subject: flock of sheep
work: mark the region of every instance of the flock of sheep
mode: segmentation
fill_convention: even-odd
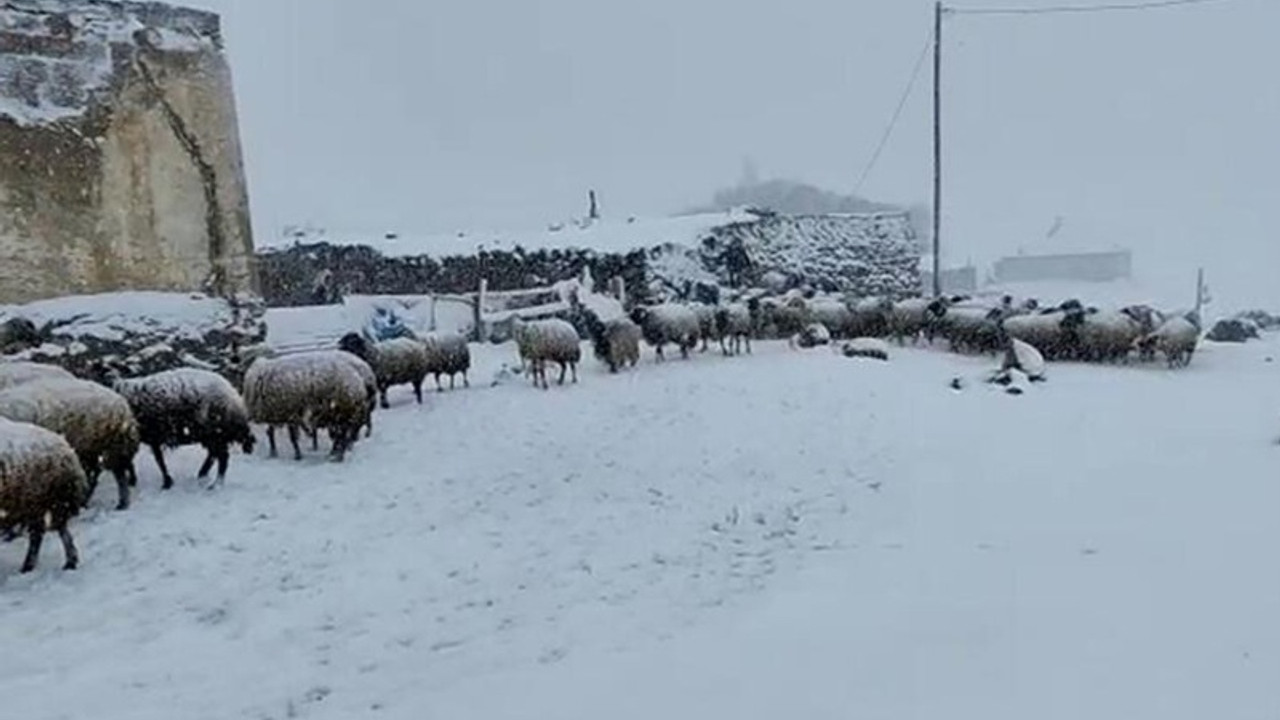
[[[45,531],[56,530],[63,542],[66,569],[76,568],[78,555],[67,525],[91,499],[103,469],[112,473],[117,485],[117,509],[127,509],[137,480],[134,461],[142,444],[149,447],[167,488],[174,484],[163,456],[165,449],[197,444],[207,453],[197,475],[203,480],[217,467],[211,488],[224,481],[232,445],[252,454],[256,444],[252,423],[265,424],[270,456],[277,456],[276,428],[286,428],[296,459],[301,459],[300,437],[305,433],[316,450],[322,429],[332,440],[331,458],[340,462],[362,434],[371,435],[374,408],[388,408],[387,389],[410,384],[419,404],[428,375],[442,392],[442,375],[469,386],[470,350],[465,336],[446,334],[372,342],[359,333],[348,333],[331,349],[257,358],[249,364],[240,389],[217,373],[189,367],[116,382],[110,387],[76,377],[56,366],[22,362],[0,362],[0,534],[9,541],[25,531],[29,541],[22,572],[35,569]],[[850,301],[795,295],[753,298],[718,305],[670,303],[635,307],[628,315],[605,319],[577,302],[572,305],[598,359],[613,372],[638,363],[642,341],[654,348],[658,363],[666,360],[665,348],[673,345],[685,359],[701,344],[703,352],[715,341],[726,356],[750,351],[753,337],[788,338],[801,347],[829,342],[833,338],[894,338],[900,343],[945,339],[956,352],[1005,352],[1007,357],[1116,361],[1164,354],[1171,368],[1189,363],[1201,330],[1194,315],[1165,315],[1145,305],[1104,312],[1072,300],[1044,310],[1031,301],[1015,304],[1009,296],[989,305],[961,297],[891,301],[875,298]],[[564,319],[525,321],[513,315],[509,322],[523,370],[544,390],[548,363],[558,364],[560,385],[570,373],[575,383],[582,350],[578,328]]]

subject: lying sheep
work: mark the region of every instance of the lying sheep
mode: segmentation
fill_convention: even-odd
[[[250,424],[248,409],[242,396],[226,378],[214,372],[193,368],[178,368],[142,377],[115,381],[114,388],[127,402],[138,422],[140,442],[148,446],[162,475],[162,489],[171,489],[174,483],[164,458],[164,449],[199,444],[207,453],[197,473],[198,480],[206,478],[216,462],[217,474],[211,488],[223,483],[229,462],[229,448],[237,443],[245,454],[252,454],[256,443]]]
[[[844,343],[840,349],[842,354],[846,357],[868,358],[884,361],[889,360],[889,348],[886,342],[880,338],[860,337]]]
[[[698,316],[689,306],[668,303],[651,306],[640,306],[633,309],[630,317],[641,329],[642,335],[646,342],[655,348],[657,362],[663,362],[665,358],[663,347],[667,344],[676,344],[680,349],[682,358],[687,359],[691,349],[697,345],[700,335],[700,326]]]
[[[611,373],[616,373],[619,368],[626,366],[634,367],[639,360],[642,335],[640,327],[629,319],[624,317],[612,319],[606,322],[600,320],[599,316],[589,309],[584,309],[583,313],[585,326],[592,341],[595,357],[607,365]]]
[[[744,346],[747,353],[751,354],[751,339],[759,317],[759,303],[754,299],[747,303],[731,303],[716,308],[715,315],[716,330],[722,351],[725,356],[739,354]]]
[[[98,477],[103,467],[113,473],[118,487],[117,510],[129,507],[129,487],[137,482],[133,462],[139,446],[139,425],[126,399],[117,393],[93,382],[71,378],[49,378],[22,384],[0,392],[0,415],[9,420],[37,425],[65,437],[75,452],[88,484],[87,501],[96,488]]]
[[[359,436],[359,429],[367,424],[369,409],[364,381],[350,363],[332,353],[314,352],[255,360],[246,373],[244,398],[251,420],[266,424],[270,457],[276,457],[275,427],[286,426],[297,460],[303,459],[298,440],[300,430],[310,433],[327,430],[332,440],[331,460],[342,461],[346,453]]]
[[[1010,336],[1001,368],[996,374],[995,378],[1009,377],[1011,371],[1019,371],[1031,382],[1043,382],[1046,378],[1046,365],[1044,356],[1037,348],[1028,343]]]
[[[1167,320],[1152,332],[1139,338],[1135,345],[1141,353],[1146,353],[1153,358],[1157,351],[1164,355],[1169,368],[1186,367],[1190,362],[1199,340],[1200,328],[1183,316],[1175,316]]]
[[[831,335],[826,326],[820,323],[814,323],[807,326],[788,340],[791,347],[810,348],[822,345],[828,345],[831,341]]]
[[[61,435],[32,424],[15,422],[0,418],[0,531],[9,532],[24,530],[28,533],[28,548],[20,571],[27,574],[36,568],[46,526],[58,532],[63,545],[65,570],[75,569],[80,559],[68,527],[70,519],[77,515],[88,497],[88,481],[72,447]]]
[[[414,338],[400,337],[378,342],[371,342],[358,333],[353,332],[343,336],[339,341],[339,349],[349,352],[361,358],[373,369],[377,379],[381,408],[390,408],[386,391],[391,387],[403,384],[412,385],[418,405],[423,402],[422,385],[430,370],[425,346]]]
[[[0,390],[36,380],[51,378],[76,379],[74,375],[63,368],[53,365],[31,362],[0,362]]]
[[[470,351],[467,338],[459,333],[429,333],[422,338],[427,357],[427,371],[434,376],[438,391],[444,391],[439,377],[444,374],[449,376],[451,390],[455,388],[455,376],[461,374],[465,387],[469,387],[468,371],[471,364]]]
[[[581,358],[581,341],[576,329],[569,322],[556,318],[527,322],[516,316],[511,323],[522,358],[527,358],[534,385],[547,389],[546,366],[547,361],[556,362],[560,367],[559,385],[564,385],[566,370],[571,370],[574,384],[578,381],[576,367]]]

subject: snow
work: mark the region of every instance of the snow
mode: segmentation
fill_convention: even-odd
[[[130,291],[54,298],[16,306],[0,306],[0,323],[11,317],[25,317],[38,327],[54,321],[72,321],[56,330],[59,335],[79,337],[89,336],[114,341],[122,341],[130,334],[151,334],[162,328],[177,328],[181,337],[200,339],[210,330],[226,328],[233,325],[232,309],[226,301],[198,293],[191,294],[144,291]]]
[[[179,486],[163,494],[151,459],[141,456],[135,508],[116,514],[101,494],[72,528],[83,557],[80,571],[61,573],[57,543],[47,543],[39,571],[18,576],[23,541],[0,547],[0,691],[7,715],[28,718],[557,718],[886,718],[1273,717],[1280,712],[1280,575],[1270,571],[1280,536],[1275,472],[1280,338],[1269,334],[1259,343],[1202,346],[1187,370],[1054,364],[1051,381],[1016,399],[981,381],[998,360],[895,347],[893,363],[852,363],[834,353],[791,351],[784,342],[759,342],[752,356],[725,358],[714,352],[656,365],[649,351],[636,370],[612,375],[588,358],[578,384],[543,392],[522,378],[490,388],[431,394],[421,407],[400,387],[343,465],[323,461],[325,447],[300,461],[235,456],[224,488],[208,493],[192,478],[202,453],[179,451],[171,463]],[[511,343],[472,346],[476,378],[517,360]],[[955,375],[975,380],[959,393],[946,386]]]
[[[478,249],[512,251],[518,246],[529,252],[559,249],[589,249],[602,252],[625,253],[671,243],[682,247],[696,247],[700,239],[715,228],[730,223],[757,220],[756,216],[740,210],[663,218],[649,218],[633,221],[602,219],[583,226],[569,224],[559,230],[470,232],[450,235],[380,235],[356,232],[314,230],[305,239],[306,243],[323,242],[339,245],[365,245],[388,257],[412,257],[424,255],[438,257],[475,254]],[[287,248],[296,238],[282,237],[259,244],[259,249]]]

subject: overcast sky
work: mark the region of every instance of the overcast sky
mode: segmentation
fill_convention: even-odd
[[[851,192],[931,30],[932,3],[927,0],[796,0],[750,3],[739,0],[470,0],[452,3],[399,0],[191,0],[221,13],[236,82],[256,232],[264,240],[287,223],[312,222],[335,229],[414,232],[541,226],[583,212],[587,187],[598,189],[606,214],[665,214],[699,202],[738,176],[744,156],[754,157],[763,175],[798,179]],[[946,261],[986,260],[1023,242],[1040,242],[1056,216],[1065,218],[1060,241],[1123,243],[1136,249],[1136,263],[1182,273],[1202,261],[1222,277],[1243,267],[1280,266],[1280,241],[1263,215],[1279,202],[1280,45],[1270,37],[1280,20],[1278,0],[1225,0],[1205,5],[1130,13],[1020,17],[957,16],[948,19],[944,74],[946,124]],[[862,194],[881,201],[928,202],[930,195],[930,67],[926,65],[899,127]],[[956,0],[955,6],[1082,4],[1088,0]]]

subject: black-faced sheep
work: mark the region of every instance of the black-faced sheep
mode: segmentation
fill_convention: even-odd
[[[1127,314],[1119,311],[1099,311],[1093,307],[1082,310],[1069,310],[1061,325],[1069,335],[1069,343],[1075,348],[1078,359],[1093,362],[1104,362],[1125,361],[1136,342],[1143,335],[1140,323]]]
[[[633,309],[630,316],[633,322],[640,326],[645,341],[655,348],[657,362],[665,361],[664,348],[665,344],[676,344],[680,349],[682,358],[688,359],[690,350],[696,346],[701,333],[698,315],[688,306],[667,303],[651,306],[639,306]]]
[[[387,388],[403,384],[412,385],[418,405],[423,402],[422,385],[429,370],[427,353],[424,345],[416,338],[400,337],[373,343],[360,334],[352,332],[339,339],[339,348],[363,359],[373,370],[377,378],[381,408],[388,409]]]
[[[1068,313],[1056,308],[1038,313],[1008,317],[1002,322],[1002,326],[1008,337],[1031,345],[1038,349],[1044,357],[1053,360],[1069,359],[1078,355],[1079,351],[1076,345],[1078,338],[1063,325]]]
[[[441,375],[447,375],[450,381],[450,389],[455,389],[455,376],[461,374],[465,387],[469,387],[468,373],[471,363],[470,349],[467,338],[459,333],[430,333],[422,337],[422,342],[426,351],[428,373],[433,375],[439,392],[444,390],[440,380]]]
[[[0,419],[0,531],[8,532],[24,529],[28,535],[28,548],[21,570],[25,574],[36,568],[46,526],[58,532],[63,545],[66,570],[76,569],[78,562],[78,553],[68,527],[69,521],[79,513],[88,495],[87,479],[74,451],[66,439],[58,434],[35,425]]]
[[[137,483],[133,463],[139,447],[139,426],[127,401],[119,394],[96,383],[78,379],[50,378],[26,383],[0,392],[0,415],[9,420],[37,425],[65,437],[75,452],[86,475],[89,490],[86,501],[96,488],[98,477],[103,467],[113,473],[118,487],[117,510],[127,509],[129,502],[129,486]]]
[[[952,351],[964,353],[994,353],[1001,350],[999,320],[1001,313],[1000,308],[956,304],[947,306],[946,312],[937,322],[939,333],[949,341]]]
[[[75,379],[75,375],[60,367],[53,365],[31,362],[0,362],[0,390],[19,385],[24,383],[51,378]]]
[[[360,428],[366,425],[369,409],[364,381],[350,363],[332,353],[312,352],[254,361],[246,373],[244,398],[251,420],[266,424],[270,456],[276,457],[275,427],[286,426],[297,460],[303,459],[298,440],[300,430],[309,433],[327,430],[332,440],[331,458],[340,462],[358,437]]]
[[[761,332],[765,337],[780,338],[791,338],[811,324],[806,301],[801,297],[793,297],[788,299],[770,298],[761,298]]]
[[[615,318],[608,321],[601,321],[597,313],[585,308],[583,314],[584,323],[592,342],[595,357],[608,366],[611,373],[615,373],[624,366],[634,367],[639,361],[642,334],[639,326],[626,317]]]
[[[716,329],[722,351],[725,356],[739,354],[745,346],[746,353],[751,354],[751,340],[759,321],[759,302],[753,299],[747,303],[729,303],[716,308],[715,315]]]
[[[889,349],[887,343],[880,338],[860,337],[851,340],[843,344],[840,349],[842,354],[846,357],[855,358],[865,358],[885,361],[889,360]]]
[[[572,372],[573,383],[577,382],[576,364],[581,361],[581,342],[577,330],[567,321],[555,318],[527,322],[516,316],[511,323],[521,357],[527,359],[534,384],[547,390],[546,369],[547,362],[555,362],[561,367],[558,383],[563,386],[567,370]]]
[[[140,441],[149,447],[162,476],[162,489],[170,489],[174,483],[164,458],[164,449],[199,444],[207,453],[198,471],[198,479],[206,478],[216,462],[217,474],[210,488],[223,482],[228,467],[230,446],[237,443],[245,454],[253,453],[255,442],[245,401],[229,380],[214,372],[193,368],[178,368],[142,377],[115,381],[114,387],[127,401],[138,421]]]
[[[12,317],[0,323],[0,354],[9,354],[40,345],[42,339],[39,331],[31,320],[19,317]]]
[[[1165,356],[1168,368],[1185,367],[1190,363],[1199,339],[1200,328],[1183,316],[1175,316],[1168,319],[1152,332],[1139,338],[1136,344],[1140,351],[1153,357],[1157,351]]]

